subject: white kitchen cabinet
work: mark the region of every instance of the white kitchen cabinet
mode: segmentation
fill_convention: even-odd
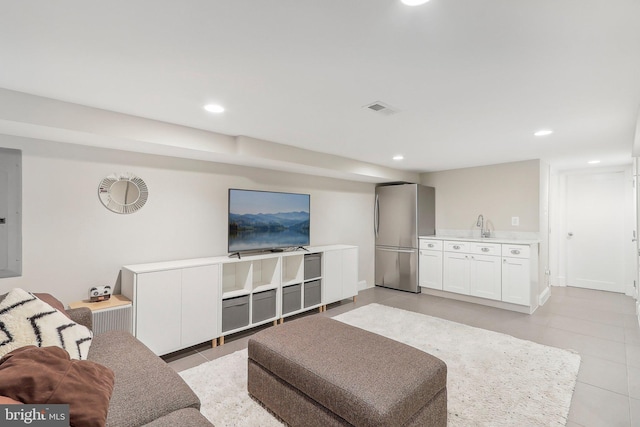
[[[469,295],[496,300],[500,300],[502,293],[502,279],[501,260],[500,256],[481,255],[474,254],[470,256],[469,291]]]
[[[443,242],[425,239],[420,239],[419,262],[419,286],[427,288],[441,290],[443,289],[443,260],[442,243]]]
[[[444,252],[443,259],[443,290],[457,293],[467,295],[470,293],[470,259],[468,254],[462,253]]]
[[[538,306],[537,287],[538,280],[537,273],[537,242],[529,242],[525,244],[514,242],[510,239],[501,242],[500,239],[445,240],[432,237],[420,238],[420,283],[423,293],[498,307],[525,313],[533,313]],[[430,285],[438,279],[433,277],[437,264],[436,256],[431,260],[426,257],[429,250],[442,248],[442,289]]]
[[[501,272],[500,257],[474,254],[444,252],[444,267],[443,290],[457,293],[465,295],[469,295],[497,300],[501,300]]]
[[[531,277],[530,258],[502,257],[502,301],[527,306],[531,304]]]
[[[196,267],[167,269],[160,271],[138,272],[129,271],[123,275],[123,294],[133,300],[134,312],[134,335],[158,355],[166,354],[173,351],[213,339],[217,337],[217,316],[219,268],[216,264]]]

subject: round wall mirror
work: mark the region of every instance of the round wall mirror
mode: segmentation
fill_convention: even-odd
[[[140,178],[132,174],[114,174],[103,179],[100,183],[98,191],[99,198],[104,206],[111,211],[122,214],[129,214],[137,211],[142,208],[146,202],[148,197],[148,190],[145,182]]]

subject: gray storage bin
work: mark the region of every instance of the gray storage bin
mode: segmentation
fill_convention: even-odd
[[[255,323],[272,318],[276,316],[276,289],[253,294],[252,299],[252,323]]]
[[[321,254],[317,253],[312,254],[308,254],[304,255],[304,279],[307,280],[320,277],[321,275]]]
[[[301,309],[301,284],[284,287],[282,290],[283,293],[282,298],[282,313],[285,314],[296,311]]]
[[[233,330],[245,326],[249,325],[249,297],[247,294],[246,296],[242,296],[226,299],[222,301],[222,332]]]
[[[304,283],[304,308],[320,304],[321,302],[321,284],[320,280],[316,280]]]

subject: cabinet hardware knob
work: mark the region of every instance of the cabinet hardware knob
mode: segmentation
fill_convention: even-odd
[[[489,250],[489,248],[485,247],[484,247],[480,249],[484,252],[488,252]]]
[[[434,247],[434,245],[432,244],[428,244],[428,247]]]
[[[511,253],[514,254],[520,254],[520,250],[511,250]]]
[[[460,250],[460,246],[458,245],[454,245],[453,248],[454,249],[458,250],[459,248]]]

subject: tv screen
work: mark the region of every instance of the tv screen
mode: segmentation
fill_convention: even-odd
[[[256,250],[265,250],[289,247],[307,246],[310,242],[310,195],[302,194],[233,189],[229,189],[228,249],[229,253]]]

